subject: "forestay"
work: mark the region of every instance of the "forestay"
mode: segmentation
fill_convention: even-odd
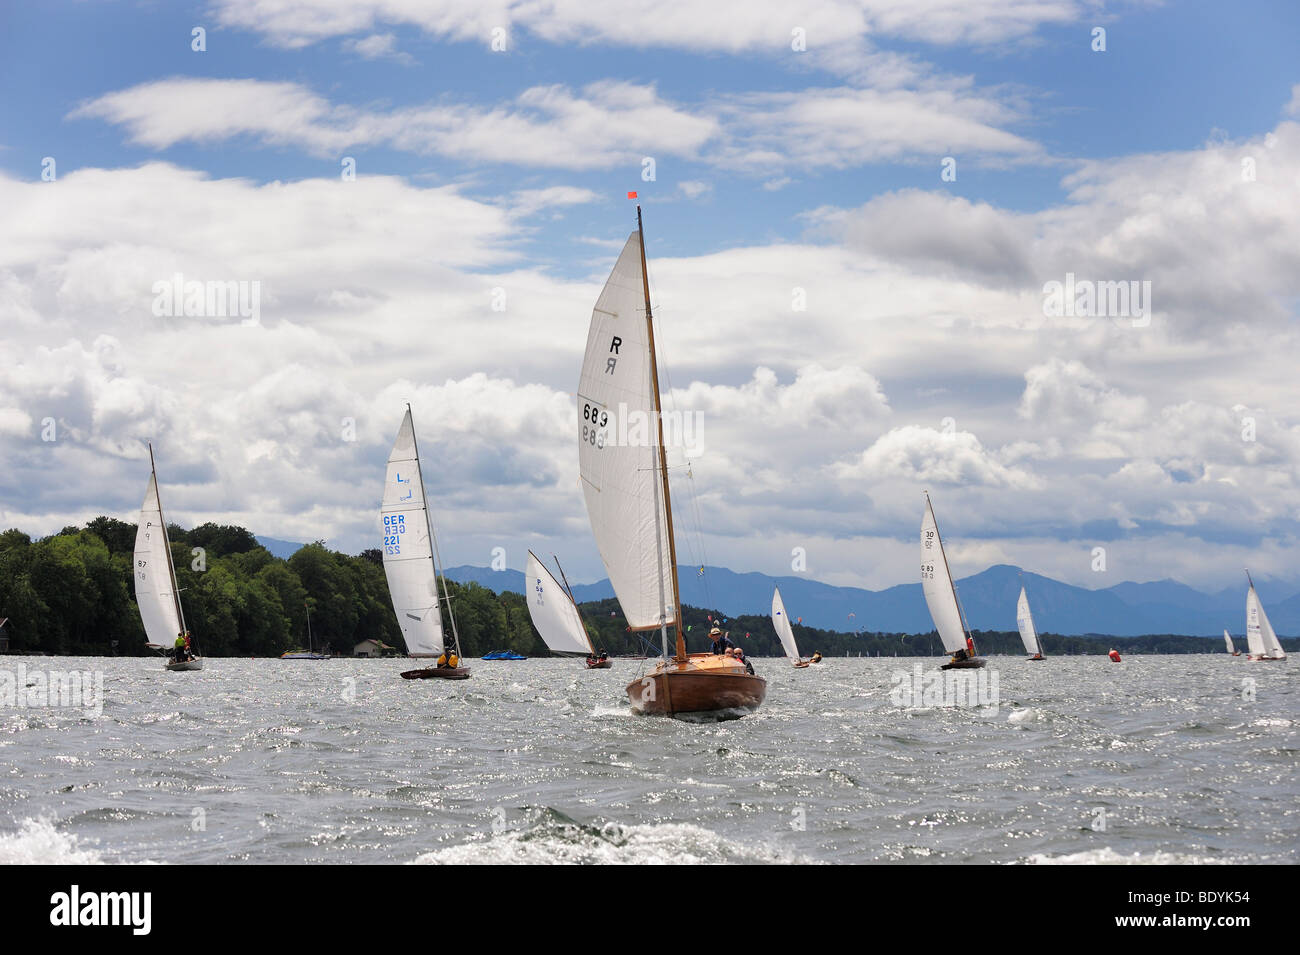
[[[578,424],[580,476],[594,537],[608,575],[630,627],[640,630],[675,624],[676,607],[658,450],[658,421],[653,390],[639,233],[630,235],[593,310],[578,392]]]
[[[383,536],[383,562],[393,605],[410,657],[437,657],[443,650],[443,634],[430,529],[411,412],[408,407],[388,461],[386,480],[381,508]]]
[[[593,649],[577,608],[566,591],[535,555],[528,551],[526,587],[529,611],[534,625],[550,650],[562,653],[593,653]]]

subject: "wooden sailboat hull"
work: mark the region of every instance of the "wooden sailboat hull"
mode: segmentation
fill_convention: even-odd
[[[612,661],[607,659],[596,662],[586,662],[586,669],[608,669],[612,667]]]
[[[811,661],[801,661],[799,662],[795,662],[793,665],[794,668],[807,668],[810,664]]]
[[[196,657],[189,660],[178,662],[170,661],[166,663],[166,670],[174,672],[193,671],[198,671],[203,669],[203,657]]]
[[[758,708],[766,697],[766,680],[748,673],[743,666],[722,657],[709,654],[697,654],[680,663],[672,659],[660,664],[656,669],[627,685],[626,690],[633,710],[641,714],[673,716],[693,714],[709,714],[719,719],[739,718]]]
[[[440,679],[461,680],[470,678],[470,669],[466,667],[439,667],[433,666],[403,672],[399,675],[404,679],[410,680],[421,679]]]
[[[1041,655],[1035,655],[1026,659],[1031,662],[1039,661],[1043,661],[1047,658]]]
[[[954,662],[950,662],[940,667],[943,670],[973,668],[983,668],[987,665],[985,658],[973,657]]]

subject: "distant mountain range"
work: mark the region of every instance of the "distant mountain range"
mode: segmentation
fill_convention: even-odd
[[[1127,582],[1092,591],[1006,565],[998,565],[958,581],[957,588],[971,628],[985,630],[1016,630],[1016,601],[1022,584],[1026,587],[1039,631],[1067,635],[1137,636],[1147,634],[1219,636],[1225,628],[1237,638],[1244,634],[1246,585],[1208,594],[1171,580],[1142,583]],[[738,573],[721,567],[707,567],[702,577],[696,567],[679,568],[682,602],[698,607],[716,609],[727,615],[769,614],[773,587],[780,586],[788,612],[808,626],[838,631],[927,632],[933,629],[919,583],[899,585],[880,591],[834,586],[795,576],[774,577],[759,573]],[[1275,630],[1282,636],[1300,635],[1300,584],[1257,578],[1257,588]],[[473,581],[497,591],[524,592],[523,572],[461,565],[447,570],[448,577],[459,582]],[[573,586],[578,602],[606,599],[615,596],[608,579]]]
[[[1245,633],[1245,585],[1208,594],[1172,580],[1143,583],[1126,582],[1092,591],[1006,565],[997,565],[958,581],[958,591],[971,628],[983,630],[1016,630],[1016,601],[1022,584],[1026,587],[1039,631],[1064,635],[1139,636],[1149,634],[1220,636],[1225,627],[1236,639]],[[707,567],[702,577],[697,566],[678,568],[683,602],[699,608],[716,609],[727,615],[769,614],[773,587],[780,586],[788,612],[808,626],[843,632],[857,631],[919,633],[934,629],[918,583],[893,586],[881,591],[834,586],[797,576],[774,577],[756,572],[738,573],[722,567]],[[1300,635],[1300,583],[1257,577],[1257,588],[1273,626],[1280,636]],[[460,583],[474,581],[495,591],[524,592],[524,572],[464,565],[447,569],[447,576]],[[595,583],[574,585],[574,593],[579,603],[614,597],[608,578]],[[303,544],[258,535],[257,540],[275,556],[287,559]]]

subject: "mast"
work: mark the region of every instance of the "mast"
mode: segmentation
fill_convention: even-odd
[[[180,635],[187,632],[182,606],[179,599],[179,587],[176,575],[165,518],[162,511],[161,496],[156,477],[156,470],[151,441],[148,445],[150,454],[151,466],[151,474],[154,484],[159,509],[160,523],[164,539],[167,562],[174,604],[181,627]]]
[[[306,617],[308,634],[308,652],[310,653],[312,649],[312,639],[310,623],[310,612],[309,605],[304,601],[304,608],[306,613]]]
[[[964,612],[946,556],[943,544],[941,532],[937,528],[937,517],[935,521],[936,534],[945,568],[946,575],[956,603],[958,608],[965,636],[973,647],[973,638],[971,638],[968,624]],[[927,491],[922,492],[926,495],[927,506],[933,516],[933,509]]]
[[[591,643],[590,636],[585,628],[585,621],[573,595],[571,587],[568,583],[557,556],[553,554],[553,558],[560,573],[563,585],[583,627],[583,634],[587,641],[590,650],[594,655],[595,649]]]
[[[683,663],[687,658],[682,629],[680,595],[666,455],[664,443],[661,398],[658,379],[656,354],[641,210],[638,204],[637,217],[650,363],[650,371],[658,438],[658,452],[663,496],[664,500],[671,572],[674,595],[676,642],[676,660]],[[667,635],[665,623],[661,628],[666,648]]]
[[[458,633],[445,577],[440,570],[442,565],[427,496],[425,489],[414,424],[412,416],[412,442],[416,460],[416,468],[420,483],[422,501],[426,516],[426,524],[433,547],[434,568],[436,577],[441,581],[443,600],[447,607],[457,656],[462,656]],[[409,401],[407,407],[408,415],[412,414]],[[444,653],[446,648],[444,640]]]

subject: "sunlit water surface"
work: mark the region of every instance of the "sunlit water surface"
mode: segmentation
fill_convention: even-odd
[[[74,709],[0,707],[0,863],[73,861],[202,863],[693,862],[1296,862],[1300,827],[1300,704],[1295,663],[1256,664],[1220,655],[1130,657],[1116,666],[1102,657],[1064,657],[1033,664],[1016,657],[990,658],[1000,697],[997,707],[900,708],[891,697],[896,674],[935,670],[937,659],[835,659],[799,672],[774,659],[755,661],[769,685],[765,707],[743,720],[703,725],[631,714],[622,689],[644,664],[619,659],[611,670],[586,671],[577,660],[473,661],[470,681],[403,681],[408,660],[301,661],[210,659],[202,673],[165,673],[157,659],[3,657],[2,671],[79,668],[103,672],[105,698],[100,716]]]

